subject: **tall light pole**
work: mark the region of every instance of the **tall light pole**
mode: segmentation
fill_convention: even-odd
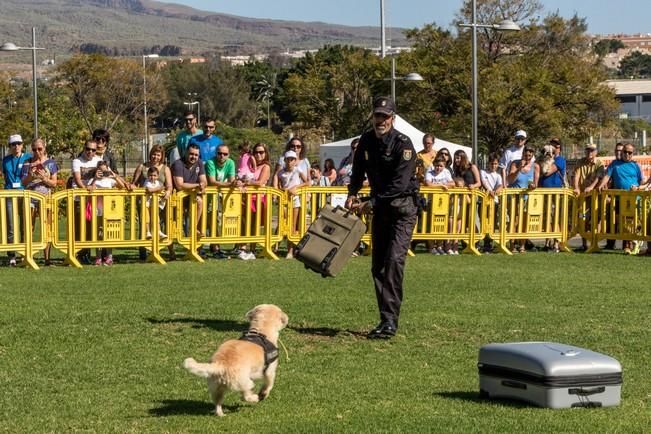
[[[201,121],[200,112],[200,102],[198,101],[194,101],[190,102],[184,102],[184,105],[186,105],[190,108],[188,109],[191,110],[194,105],[197,105],[197,125],[200,125]]]
[[[472,32],[472,41],[471,45],[472,55],[472,132],[471,136],[472,146],[472,160],[476,165],[478,162],[478,79],[477,56],[477,28],[484,28],[493,29],[499,31],[519,31],[520,27],[511,20],[504,20],[497,24],[478,24],[476,21],[476,0],[472,0],[472,22],[459,24],[460,27],[470,27]]]
[[[188,92],[187,95],[191,100],[194,99],[196,100],[191,103],[187,103],[187,104],[192,105],[196,104],[197,106],[197,125],[201,125],[201,121],[200,102],[196,99],[199,93],[193,92]]]
[[[42,50],[45,48],[36,48],[36,28],[32,27],[32,47],[19,47],[12,43],[5,43],[0,47],[0,51],[7,51],[32,50],[32,70],[33,92],[34,128],[34,138],[38,138],[38,104],[37,95],[36,50]]]
[[[157,54],[151,54],[142,56],[143,74],[143,91],[144,113],[144,134],[143,161],[148,161],[149,145],[148,122],[147,113],[147,98],[146,75],[146,58],[157,58],[160,56]]]
[[[395,57],[391,57],[391,76],[389,79],[391,82],[391,96],[397,107],[396,98],[395,81],[422,81],[423,77],[419,74],[415,72],[408,73],[407,75],[400,77],[396,77],[396,61]]]
[[[385,58],[386,54],[386,42],[385,19],[385,7],[384,0],[380,0],[380,16],[381,38],[381,58]]]

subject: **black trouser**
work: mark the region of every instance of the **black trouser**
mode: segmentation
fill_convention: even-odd
[[[403,295],[403,282],[405,261],[417,217],[417,209],[411,197],[409,197],[406,205],[399,208],[387,204],[379,204],[375,206],[372,224],[372,272],[381,321],[391,321],[398,322]]]

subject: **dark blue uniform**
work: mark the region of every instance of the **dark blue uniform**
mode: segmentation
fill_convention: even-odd
[[[403,295],[403,281],[405,260],[417,218],[416,198],[418,193],[419,185],[416,176],[416,153],[410,138],[393,128],[379,139],[372,129],[362,135],[354,157],[349,195],[356,196],[361,187],[366,173],[371,189],[371,200],[373,204],[372,237],[372,272],[381,321],[380,325],[370,333],[369,337],[389,337],[394,334],[397,327]]]

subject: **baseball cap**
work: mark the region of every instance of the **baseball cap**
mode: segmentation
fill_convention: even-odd
[[[377,97],[373,103],[373,114],[382,114],[390,116],[395,114],[396,110],[395,103],[391,98],[387,97]]]
[[[14,143],[23,143],[23,140],[21,136],[22,135],[16,134],[9,136],[8,144],[10,145]]]
[[[595,150],[597,149],[597,145],[592,143],[589,143],[585,145],[585,149],[588,150]]]
[[[297,158],[297,155],[295,151],[290,151],[292,150],[288,151],[287,150],[284,154],[284,157],[285,159],[290,158]]]
[[[522,130],[517,130],[515,133],[515,138],[527,138],[527,134],[526,131]]]

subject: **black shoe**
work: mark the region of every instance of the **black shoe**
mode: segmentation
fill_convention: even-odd
[[[392,321],[382,321],[379,325],[369,332],[367,336],[368,339],[389,339],[396,335],[397,328],[396,324]]]

